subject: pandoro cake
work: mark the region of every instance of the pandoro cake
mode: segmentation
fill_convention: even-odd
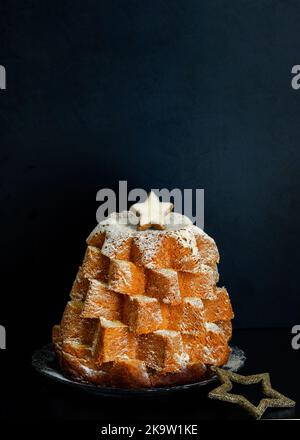
[[[130,210],[112,214],[95,228],[87,239],[87,249],[71,290],[60,324],[54,326],[52,340],[61,367],[65,374],[76,380],[103,386],[114,386],[127,388],[158,387],[197,382],[207,375],[207,366],[223,366],[227,361],[230,353],[229,342],[232,332],[231,320],[234,316],[227,289],[217,286],[219,254],[215,241],[183,215],[165,210],[162,220],[157,218],[157,214],[143,216],[143,206],[140,211],[135,204]],[[156,199],[156,210],[163,205]]]

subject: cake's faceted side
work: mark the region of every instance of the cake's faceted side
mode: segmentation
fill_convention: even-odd
[[[231,337],[233,312],[228,294],[224,287],[217,287],[219,254],[214,240],[180,214],[170,213],[164,230],[138,230],[130,220],[132,213],[124,212],[113,214],[105,221],[99,224],[87,239],[87,250],[72,287],[69,301],[66,306],[60,325],[54,326],[52,340],[63,370],[75,379],[101,385],[127,387],[144,387],[167,386],[198,381],[204,376],[208,365],[223,365],[227,361],[230,351],[228,343]]]

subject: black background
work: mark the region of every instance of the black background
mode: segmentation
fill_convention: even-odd
[[[0,92],[1,198],[1,306],[0,323],[6,327],[8,351],[14,356],[13,349],[28,350],[50,340],[51,325],[59,321],[73,280],[85,249],[85,238],[96,223],[96,192],[103,187],[118,189],[118,180],[128,180],[128,188],[205,188],[205,230],[216,239],[221,255],[221,283],[227,286],[236,312],[235,327],[293,326],[299,319],[298,265],[299,196],[300,92],[291,88],[291,66],[300,63],[300,4],[297,0],[223,1],[120,1],[32,1],[0,0],[0,61],[7,69],[7,90]],[[27,340],[20,346],[20,333]]]
[[[270,371],[275,387],[296,400],[299,353],[291,348],[291,325],[299,324],[298,253],[299,203],[300,92],[291,88],[291,66],[300,63],[300,3],[296,0],[236,0],[232,1],[168,0],[110,0],[58,1],[0,0],[0,63],[7,69],[7,90],[0,92],[0,102],[1,292],[0,323],[7,329],[7,350],[0,350],[1,396],[0,418],[83,419],[136,418],[147,421],[151,414],[163,421],[169,417],[191,419],[237,418],[246,416],[226,406],[212,404],[196,396],[196,406],[188,395],[185,414],[181,410],[183,401],[171,397],[168,402],[137,403],[82,399],[43,380],[31,369],[32,350],[50,341],[52,324],[59,322],[71,286],[85,249],[85,238],[96,223],[96,192],[103,187],[118,189],[119,180],[128,180],[128,188],[205,188],[205,230],[216,239],[221,255],[221,283],[227,285],[235,310],[235,328],[268,327],[287,327],[283,331],[239,330],[232,340],[247,352],[246,373]]]

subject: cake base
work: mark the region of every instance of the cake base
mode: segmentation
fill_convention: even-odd
[[[130,388],[132,389],[98,386],[73,380],[63,374],[57,360],[57,357],[53,349],[52,344],[49,344],[34,352],[32,359],[32,365],[38,372],[58,382],[63,383],[79,390],[80,391],[103,396],[117,396],[121,397],[138,396],[150,396],[165,395],[171,392],[179,392],[198,389],[213,382],[218,378],[214,375],[206,379],[195,383],[180,385],[162,387],[148,388]],[[231,346],[231,353],[227,364],[222,368],[235,372],[239,371],[244,366],[246,359],[243,351],[235,346]]]

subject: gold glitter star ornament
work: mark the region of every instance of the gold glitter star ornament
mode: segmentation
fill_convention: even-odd
[[[269,373],[264,373],[246,376],[241,375],[215,367],[210,368],[216,373],[222,385],[211,391],[208,395],[209,398],[219,400],[236,404],[240,406],[250,413],[254,417],[258,419],[263,415],[267,408],[275,407],[282,408],[293,407],[297,403],[288,398],[272,388]],[[258,406],[253,405],[248,399],[241,395],[229,393],[233,387],[233,382],[244,385],[250,385],[258,383],[262,383],[262,391],[264,396],[259,402]]]
[[[173,204],[169,203],[161,202],[154,192],[151,191],[147,198],[145,202],[141,203],[137,203],[131,206],[130,210],[139,217],[139,221],[138,230],[144,230],[153,227],[161,230],[165,229],[165,218],[170,212],[173,208]]]

